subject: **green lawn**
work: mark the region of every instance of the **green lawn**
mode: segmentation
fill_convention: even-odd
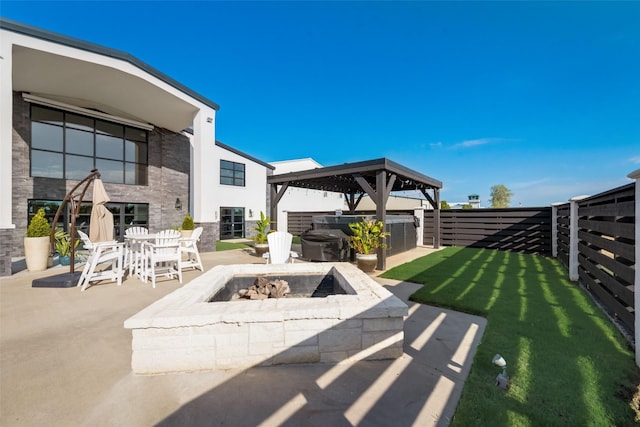
[[[217,241],[216,244],[216,251],[223,251],[250,247],[250,246],[246,244],[240,243],[221,241]]]
[[[426,285],[410,297],[414,301],[481,315],[487,317],[487,327],[474,359],[452,426],[613,426],[634,425],[634,413],[629,404],[640,377],[634,361],[634,354],[619,332],[579,286],[569,281],[566,271],[556,260],[539,256],[470,248],[447,248],[385,272],[382,277],[421,283]],[[492,357],[499,352],[507,362],[512,387],[506,392],[496,387],[494,380],[500,369],[491,363]]]

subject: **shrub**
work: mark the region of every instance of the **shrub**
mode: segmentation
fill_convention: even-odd
[[[359,254],[371,254],[379,247],[385,248],[386,246],[384,239],[391,234],[384,231],[384,225],[382,221],[368,220],[362,217],[362,221],[348,224],[349,227],[353,233],[350,242],[350,246],[356,250]]]
[[[190,217],[190,213],[187,213],[182,223],[182,225],[181,229],[184,230],[193,230],[194,228],[194,222],[191,216]]]
[[[44,209],[40,208],[34,216],[28,226],[26,237],[45,237],[49,236],[51,231],[51,227],[46,218]]]
[[[61,228],[56,230],[54,237],[55,237],[55,246],[56,250],[60,256],[69,256],[71,252],[71,240],[69,234],[64,231]],[[76,248],[81,240],[77,239],[74,242],[74,248]]]
[[[270,220],[268,216],[265,216],[264,212],[260,211],[260,219],[256,223],[254,230],[256,234],[253,238],[255,242],[259,244],[263,244],[267,242],[267,229],[270,224]]]

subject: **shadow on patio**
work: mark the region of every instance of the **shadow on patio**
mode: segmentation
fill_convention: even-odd
[[[404,354],[400,359],[379,361],[363,361],[333,365],[326,364],[286,365],[241,370],[224,382],[206,391],[182,406],[158,424],[162,426],[185,425],[400,425],[435,425],[442,418],[440,425],[446,425],[454,412],[465,377],[468,373],[473,355],[473,348],[481,338],[484,325],[476,323],[474,316],[457,317],[457,313],[409,302],[410,308],[405,324]],[[386,287],[406,302],[406,297],[417,289],[415,285],[402,282]]]
[[[405,322],[404,356],[398,359],[385,361],[363,361],[347,364],[284,365],[235,370],[136,377],[130,370],[131,333],[123,328],[123,321],[149,304],[179,287],[176,280],[159,283],[156,289],[130,278],[120,287],[109,283],[92,287],[83,293],[76,289],[47,289],[30,287],[31,280],[38,274],[24,272],[0,281],[1,417],[3,425],[260,425],[424,425],[447,425],[454,412],[476,348],[485,328],[483,318],[410,302],[406,298],[420,286],[374,278],[409,305],[409,316]],[[219,264],[262,262],[241,249],[204,255],[206,269]]]

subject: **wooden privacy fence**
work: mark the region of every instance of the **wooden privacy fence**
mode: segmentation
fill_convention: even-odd
[[[312,217],[319,215],[326,215],[335,214],[335,212],[331,213],[325,212],[287,212],[287,231],[295,236],[299,236],[312,228]]]
[[[635,331],[635,310],[634,293],[636,261],[635,245],[636,241],[636,196],[636,184],[632,183],[589,197],[576,197],[567,204],[554,206],[557,228],[557,257],[567,266],[571,280],[578,281],[595,295],[608,312],[618,319],[631,331]]]
[[[441,245],[448,246],[459,246],[496,249],[547,255],[551,255],[551,207],[542,207],[540,208],[472,209],[453,209],[441,210],[440,217],[441,224],[440,231]],[[434,235],[434,215],[432,210],[425,211],[424,232],[424,244],[432,244]]]

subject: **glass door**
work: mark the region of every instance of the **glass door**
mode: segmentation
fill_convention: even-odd
[[[244,208],[238,207],[222,207],[220,215],[221,220],[220,225],[220,239],[224,240],[240,238],[245,238]]]

